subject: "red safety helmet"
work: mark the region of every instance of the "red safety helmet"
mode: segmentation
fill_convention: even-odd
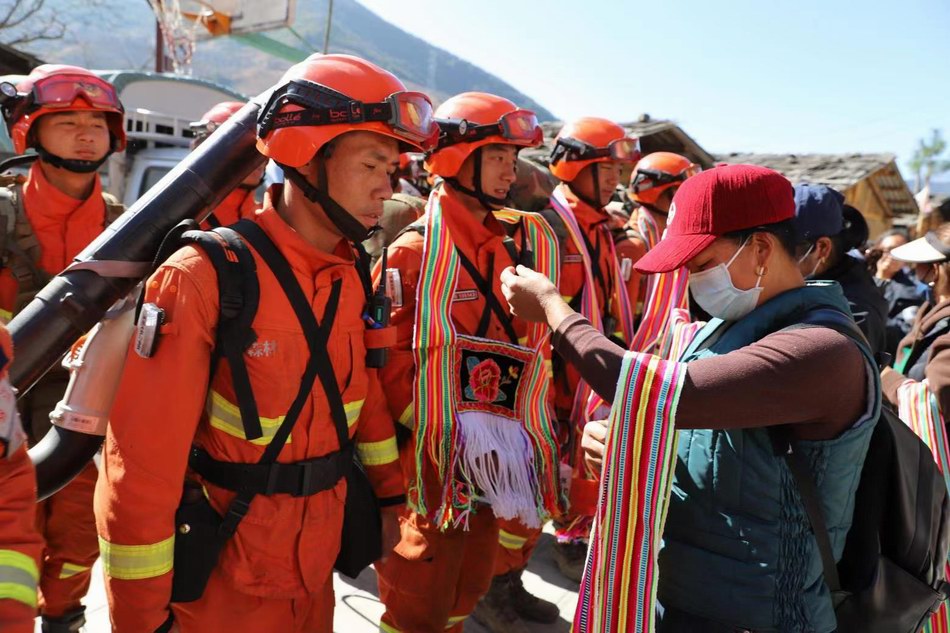
[[[30,147],[35,146],[35,138],[30,133],[33,125],[41,116],[52,113],[71,111],[96,111],[105,113],[112,142],[111,151],[122,151],[126,144],[124,125],[124,109],[113,86],[93,73],[81,67],[65,65],[44,64],[35,68],[16,88],[18,96],[13,98],[12,105],[4,105],[4,115],[16,154],[22,154]]]
[[[670,188],[679,186],[688,178],[699,172],[699,168],[686,157],[670,152],[654,152],[642,158],[632,173],[628,190],[628,194],[631,199],[641,204],[655,204],[662,193]]]
[[[610,161],[635,162],[641,158],[639,140],[628,136],[624,128],[608,119],[585,117],[566,124],[556,138],[550,161],[550,170],[561,182],[572,182],[583,169],[591,164]]]
[[[323,146],[342,134],[353,131],[371,131],[396,139],[400,144],[400,151],[426,151],[435,144],[439,131],[432,119],[432,103],[424,93],[407,91],[403,83],[392,74],[367,61],[350,55],[334,54],[328,55],[314,54],[289,69],[282,78],[281,87],[275,90],[259,118],[258,131],[258,148],[261,153],[283,165],[297,167],[307,164]]]
[[[245,104],[244,102],[232,101],[224,101],[216,104],[210,109],[197,121],[191,123],[190,128],[195,134],[197,140],[202,140],[211,134],[221,125],[242,108]]]
[[[425,166],[429,172],[443,178],[454,178],[465,161],[476,149],[491,144],[507,144],[523,147],[538,147],[543,139],[543,132],[533,111],[518,108],[514,103],[502,97],[482,92],[466,92],[448,99],[437,109],[434,116],[440,128],[438,147],[427,156]]]

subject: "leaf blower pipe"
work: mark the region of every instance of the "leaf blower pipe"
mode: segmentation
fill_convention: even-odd
[[[137,201],[82,252],[67,269],[52,279],[9,324],[16,352],[15,361],[11,368],[11,382],[23,394],[56,363],[78,338],[95,326],[113,304],[130,293],[139,282],[151,272],[152,262],[166,234],[182,221],[197,218],[211,210],[266,159],[256,150],[256,125],[261,103],[266,103],[269,90],[247,104]],[[29,451],[36,468],[39,498],[43,499],[60,489],[81,471],[101,445],[104,437],[53,426],[46,436]]]

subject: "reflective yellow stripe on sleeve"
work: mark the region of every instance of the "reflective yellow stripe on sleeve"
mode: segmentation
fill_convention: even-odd
[[[380,622],[379,627],[379,631],[382,633],[403,633],[400,630],[384,622]]]
[[[212,390],[209,395],[206,407],[210,424],[214,428],[237,438],[246,440],[239,407],[229,401],[222,395]],[[265,446],[270,443],[284,419],[284,415],[273,418],[259,417],[263,434],[259,439],[251,440],[252,444]],[[286,444],[292,443],[292,437],[288,436]]]
[[[414,426],[413,417],[414,411],[412,402],[410,402],[398,419],[398,422],[403,426],[411,430]]]
[[[87,571],[92,567],[76,565],[67,562],[63,564],[59,577],[61,579],[66,579]]]
[[[0,599],[8,599],[18,601],[34,609],[37,605],[37,584],[39,576],[37,565],[34,559],[20,552],[0,549]]]
[[[348,427],[352,427],[359,419],[365,400],[365,399],[343,404],[346,415]]]
[[[362,443],[358,442],[356,444],[357,455],[364,466],[377,466],[389,464],[398,460],[398,451],[395,436],[388,439],[377,442]]]
[[[157,543],[144,545],[125,545],[113,544],[99,536],[100,553],[105,573],[111,577],[124,580],[141,580],[160,576],[171,571],[173,567],[174,545],[174,533],[171,537]]]
[[[13,315],[11,311],[4,310],[0,310],[0,320],[6,325],[12,319]]]
[[[512,550],[519,550],[525,545],[527,538],[516,535],[503,530],[499,530],[499,542],[504,548]]]
[[[454,616],[450,617],[447,624],[446,623],[445,629],[449,629],[455,626],[466,619],[469,616],[465,615],[460,616]]]

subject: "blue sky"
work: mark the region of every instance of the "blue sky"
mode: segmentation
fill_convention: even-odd
[[[646,111],[656,118],[673,118],[707,150],[774,152],[890,152],[898,154],[905,177],[911,177],[906,163],[919,139],[936,126],[950,138],[950,3],[946,0],[907,0],[897,3],[878,0],[721,0],[717,2],[694,0],[544,0],[358,0],[386,20],[497,75],[540,102],[562,119],[592,114],[627,121]]]

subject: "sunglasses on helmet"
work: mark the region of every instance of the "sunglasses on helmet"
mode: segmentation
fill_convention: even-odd
[[[500,136],[506,140],[514,142],[529,143],[535,145],[540,144],[543,139],[543,133],[535,113],[529,110],[515,110],[500,117],[497,122],[488,124],[476,124],[463,119],[436,119],[440,132],[439,147],[443,146],[466,142],[474,142],[493,136]]]
[[[273,93],[259,122],[259,136],[263,137],[274,129],[289,127],[380,122],[387,124],[398,135],[426,149],[433,145],[437,137],[437,129],[433,122],[431,100],[423,93],[406,91],[393,93],[381,102],[367,103],[352,99],[346,95],[321,85],[304,80],[294,80]],[[278,112],[286,104],[300,105],[305,110],[286,112]]]
[[[623,162],[637,162],[641,157],[639,139],[626,137],[613,140],[605,147],[596,147],[570,137],[557,138],[556,144],[551,156],[551,165],[561,160],[568,161],[592,160],[602,158],[606,158]]]
[[[692,164],[678,174],[671,174],[660,170],[644,169],[638,169],[633,181],[630,186],[632,192],[639,193],[657,187],[684,181],[699,172],[697,166]]]

